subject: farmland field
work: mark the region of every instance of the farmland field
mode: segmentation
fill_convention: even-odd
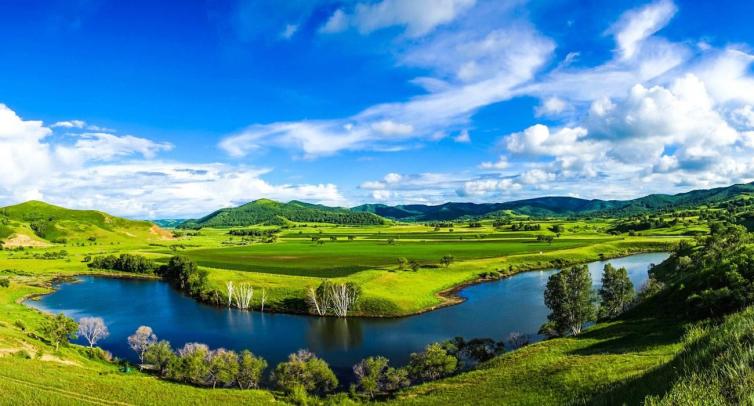
[[[318,277],[343,277],[369,269],[386,269],[395,267],[399,257],[410,258],[428,264],[437,262],[443,255],[453,255],[457,261],[498,257],[535,252],[545,252],[563,249],[576,248],[617,239],[613,238],[562,238],[553,243],[539,242],[531,238],[471,239],[462,240],[436,239],[414,240],[402,240],[390,244],[383,240],[364,240],[328,242],[322,245],[307,241],[285,241],[278,244],[271,244],[224,248],[186,250],[185,254],[196,261],[201,265],[216,268],[276,274]]]

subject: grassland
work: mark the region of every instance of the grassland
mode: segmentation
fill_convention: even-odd
[[[65,214],[53,209],[42,218],[54,218],[52,229],[55,234],[69,236],[64,243],[53,243],[24,228],[23,219],[31,218],[28,213],[41,210],[35,203],[33,208],[11,212],[16,234],[43,241],[44,245],[25,249],[0,251],[0,269],[16,269],[50,278],[60,276],[89,273],[83,258],[109,254],[138,253],[162,262],[176,254],[188,256],[209,271],[210,287],[222,296],[226,282],[244,283],[267,292],[266,308],[272,311],[303,312],[305,290],[320,283],[323,278],[355,282],[363,288],[362,305],[357,314],[368,316],[399,316],[417,313],[455,302],[455,298],[447,293],[456,287],[476,281],[482,273],[494,271],[503,276],[526,270],[548,268],[641,252],[666,250],[683,236],[682,228],[676,227],[635,236],[607,234],[612,220],[540,220],[523,222],[541,226],[538,231],[512,231],[511,226],[493,227],[492,221],[484,221],[476,228],[460,222],[451,229],[418,224],[393,224],[374,226],[352,226],[310,223],[297,223],[281,230],[273,243],[228,234],[228,229],[207,228],[175,238],[163,230],[143,223],[111,219],[100,212]],[[399,266],[399,257],[417,263],[421,266],[415,271]],[[450,266],[440,266],[440,259],[448,254],[455,259]],[[45,253],[58,253],[65,249],[65,256],[60,258],[44,258]],[[549,230],[556,224],[565,228],[559,234]],[[537,240],[541,236],[550,236],[552,241]]]
[[[276,401],[269,391],[212,390],[168,383],[135,371],[123,373],[113,364],[89,358],[80,346],[64,347],[58,352],[34,334],[44,316],[19,303],[22,298],[49,291],[52,278],[91,273],[83,258],[106,254],[137,253],[161,261],[177,254],[189,256],[208,270],[211,286],[221,292],[229,280],[268,290],[268,308],[294,312],[302,302],[304,289],[327,278],[358,283],[364,291],[362,314],[377,316],[407,315],[454,302],[451,289],[477,280],[482,272],[497,271],[502,275],[641,252],[666,250],[692,228],[704,230],[705,225],[694,224],[649,230],[638,235],[609,235],[611,220],[541,220],[524,222],[542,225],[539,231],[512,231],[509,226],[494,228],[491,221],[483,221],[480,228],[458,223],[452,231],[419,224],[394,224],[364,227],[308,223],[281,230],[275,242],[267,243],[229,235],[227,229],[202,229],[198,234],[175,238],[140,222],[118,223],[106,220],[62,219],[63,212],[53,223],[55,239],[65,236],[65,242],[54,242],[41,237],[20,217],[8,222],[13,231],[7,238],[24,234],[45,244],[36,247],[0,251],[0,277],[10,277],[11,288],[0,288],[0,392],[18,404],[217,404],[268,404]],[[673,320],[634,318],[596,326],[580,337],[550,340],[498,357],[475,371],[406,390],[392,402],[400,404],[549,404],[594,403],[614,404],[616,399],[637,404],[647,392],[656,395],[659,402],[668,389],[652,387],[646,377],[689,351],[688,340],[682,341],[684,326]],[[423,265],[416,271],[398,269],[398,257],[414,260]],[[456,261],[446,268],[438,264],[443,255],[452,255]],[[565,229],[558,235],[548,228],[561,224]],[[553,237],[552,242],[537,240],[539,235]]]

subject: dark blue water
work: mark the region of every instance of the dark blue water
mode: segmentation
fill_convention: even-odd
[[[169,340],[176,349],[187,342],[203,342],[214,348],[222,347],[237,350],[248,349],[267,359],[270,365],[276,364],[298,349],[307,348],[326,360],[341,377],[349,376],[353,364],[368,356],[385,355],[395,366],[406,363],[411,352],[420,351],[426,344],[461,336],[466,338],[485,337],[503,341],[512,332],[535,334],[549,313],[542,300],[547,279],[554,270],[521,273],[506,279],[467,287],[460,292],[466,302],[415,316],[393,319],[354,318],[346,319],[324,318],[311,316],[250,312],[203,305],[173,289],[166,282],[96,277],[81,277],[78,282],[61,284],[55,292],[39,299],[26,301],[31,306],[48,312],[62,312],[75,319],[87,316],[103,317],[112,334],[99,345],[117,356],[135,361],[135,356],[127,344],[127,337],[141,325],[151,326],[159,338]],[[637,288],[646,280],[649,264],[662,262],[669,254],[663,253],[637,255],[609,261],[617,267],[626,267],[634,284]],[[599,282],[604,262],[589,263],[595,288]]]

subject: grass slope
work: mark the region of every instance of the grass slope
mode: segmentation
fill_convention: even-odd
[[[0,238],[9,239],[15,235],[34,240],[42,240],[55,243],[91,242],[97,239],[104,239],[111,241],[126,239],[137,239],[142,241],[166,235],[151,222],[130,220],[113,216],[102,212],[90,210],[73,210],[37,201],[30,201],[21,204],[0,208],[0,222],[3,226],[0,230]]]
[[[680,339],[684,331],[677,322],[650,318],[619,321],[599,325],[574,338],[563,338],[540,342],[500,356],[484,364],[480,369],[457,376],[406,390],[391,404],[402,405],[430,405],[443,404],[466,405],[555,405],[601,403],[597,397],[626,381],[642,376],[672,360],[681,348]],[[609,404],[638,404],[643,397],[643,392],[629,393],[618,402]]]

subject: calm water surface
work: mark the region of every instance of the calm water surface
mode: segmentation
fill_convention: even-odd
[[[459,294],[467,300],[461,304],[414,316],[394,319],[353,318],[347,319],[324,318],[309,316],[251,312],[221,308],[201,304],[173,289],[166,282],[96,277],[81,277],[78,282],[61,284],[54,293],[35,300],[26,301],[28,305],[48,312],[62,312],[75,319],[87,316],[103,317],[112,334],[99,345],[117,356],[137,361],[127,344],[127,337],[141,325],[151,326],[160,339],[168,339],[176,349],[188,342],[203,342],[214,348],[222,347],[237,350],[248,349],[266,358],[272,367],[300,348],[308,348],[329,362],[339,376],[345,378],[350,376],[351,366],[367,356],[384,355],[396,366],[406,363],[411,352],[420,351],[426,344],[461,336],[466,338],[487,337],[499,340],[504,339],[512,332],[535,334],[549,313],[542,299],[547,279],[553,270],[520,273],[507,279],[466,287]],[[659,263],[668,257],[668,253],[651,253],[610,260],[614,266],[627,268],[631,279],[637,288],[646,280],[649,265]],[[598,286],[604,262],[589,263],[594,285]]]

